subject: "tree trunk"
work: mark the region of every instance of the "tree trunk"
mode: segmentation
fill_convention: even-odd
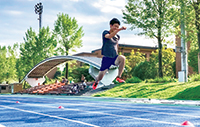
[[[198,54],[198,74],[200,74],[200,63],[199,65],[200,61],[200,51]]]
[[[68,79],[68,63],[67,61],[66,66],[65,78]],[[66,47],[66,57],[68,54],[68,49],[70,49]]]
[[[68,61],[66,64],[66,69],[65,78],[68,79]]]
[[[162,64],[162,47],[161,34],[161,28],[158,28],[158,38],[159,52],[158,56],[159,62],[159,77],[163,78]]]
[[[159,52],[158,56],[159,62],[159,77],[162,78],[163,78],[162,63],[162,47],[161,32],[162,25],[163,15],[162,10],[163,6],[162,8],[163,4],[163,1],[159,1],[158,9],[159,7],[158,11],[159,9],[159,13],[158,28],[158,35],[157,40],[158,38]]]

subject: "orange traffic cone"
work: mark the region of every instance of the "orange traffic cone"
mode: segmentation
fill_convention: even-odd
[[[57,107],[60,109],[65,108],[62,106]]]
[[[21,103],[18,101],[16,101],[16,103]]]
[[[185,126],[189,126],[194,127],[194,126],[191,122],[187,121],[184,122],[180,125]]]

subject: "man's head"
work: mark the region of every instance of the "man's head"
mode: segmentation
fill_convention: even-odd
[[[120,21],[116,18],[114,18],[110,21],[110,25],[114,25],[116,23],[120,25]]]
[[[113,18],[110,22],[110,27],[111,31],[118,29],[120,25],[120,21],[116,18]]]

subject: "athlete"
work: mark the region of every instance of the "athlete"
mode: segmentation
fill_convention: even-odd
[[[113,18],[110,22],[110,30],[104,30],[102,35],[103,45],[101,51],[101,52],[103,56],[100,70],[98,76],[97,76],[95,81],[93,84],[93,89],[97,89],[96,88],[99,82],[104,76],[109,69],[111,65],[119,66],[118,75],[116,79],[117,81],[121,83],[125,82],[121,77],[122,74],[125,66],[125,57],[122,55],[118,55],[118,42],[120,38],[120,37],[117,33],[122,30],[126,30],[126,27],[122,26],[123,27],[119,28],[120,26],[120,22],[117,18]]]

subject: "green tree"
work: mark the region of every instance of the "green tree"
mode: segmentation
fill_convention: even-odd
[[[125,68],[126,70],[123,74],[122,76],[125,78],[130,78],[132,76],[133,72],[135,66],[141,62],[145,61],[145,59],[146,59],[144,55],[146,54],[140,52],[140,49],[139,49],[135,52],[136,51],[132,50],[129,56],[127,56]]]
[[[4,81],[5,81],[6,75],[6,67],[7,69],[6,65],[7,66],[6,62],[7,60],[6,56],[7,52],[6,46],[1,47],[0,45],[0,83]]]
[[[16,67],[17,57],[16,59],[17,55],[17,52],[18,44],[14,44],[13,47],[9,46],[7,48],[7,52],[6,67],[5,69],[6,73],[6,78],[5,80],[8,84],[9,82],[10,81],[15,81],[17,78],[17,71]]]
[[[88,64],[84,64],[83,66],[78,67],[76,66],[69,69],[69,77],[72,77],[73,81],[76,82],[81,82],[81,78],[82,74],[84,75],[86,80],[89,81],[93,81],[94,80],[91,75],[90,75],[88,71],[89,69],[89,65]]]
[[[191,0],[193,8],[195,12],[195,18],[193,18],[195,22],[195,29],[192,29],[196,31],[195,34],[196,32],[198,47],[198,59],[199,57],[198,62],[199,67],[200,67],[200,0]],[[199,68],[198,69],[198,73],[200,73],[200,68]]]
[[[75,48],[80,48],[82,46],[82,42],[81,38],[83,37],[83,30],[81,26],[80,29],[77,23],[77,20],[74,18],[69,17],[69,15],[65,14],[61,13],[63,14],[58,14],[58,18],[55,23],[54,25],[55,27],[54,32],[56,36],[57,34],[57,39],[60,45],[61,46],[57,49],[60,51],[61,55],[68,55],[70,49],[74,51],[75,51]],[[65,77],[68,78],[68,63],[66,63],[66,70]]]
[[[23,66],[22,60],[19,58],[17,58],[16,62],[17,76],[18,82],[21,82],[25,75],[26,70],[25,72],[24,68],[25,69]]]
[[[195,43],[191,43],[190,48],[188,55],[188,62],[189,66],[191,66],[192,67],[194,72],[198,73],[198,55],[199,51],[197,42]]]
[[[194,51],[189,51],[190,53],[188,56],[189,64],[194,67],[194,65],[191,60],[193,59],[193,61],[195,57],[198,58],[199,55],[199,59],[200,57],[200,0],[178,0],[177,2],[176,0],[175,6],[177,6],[177,8],[180,8],[178,11],[177,11],[173,13],[178,13],[176,14],[180,15],[180,10],[181,8],[184,11],[184,17],[182,17],[178,16],[175,23],[180,24],[180,18],[184,19],[185,23],[185,30],[187,31],[187,35],[183,38],[187,41],[184,42],[188,42],[189,41],[198,47],[198,53],[196,54],[197,50],[195,52],[193,47],[192,50]],[[176,35],[179,35],[180,37],[180,25],[176,25],[177,27],[176,31],[177,29]],[[200,72],[200,68],[193,68],[194,70],[195,71],[196,71],[195,69],[197,69],[199,74]],[[199,61],[198,62],[197,67],[200,65],[200,59],[196,61]],[[192,56],[191,53],[192,53],[196,53],[192,55],[196,55],[196,56]],[[194,61],[195,64],[197,62],[195,61]],[[197,42],[197,46],[196,44]],[[191,57],[193,58],[190,58]]]
[[[61,73],[62,73],[60,69],[61,68],[57,68],[57,70],[54,76],[54,79],[59,79],[57,78],[61,77]]]
[[[143,32],[139,33],[147,36],[151,38],[156,38],[158,42],[159,50],[158,54],[159,66],[159,77],[163,77],[162,60],[162,44],[165,37],[171,36],[174,31],[174,27],[175,23],[174,18],[178,17],[177,16],[177,13],[172,13],[177,9],[172,6],[174,1],[172,0],[128,0],[128,2],[123,11],[123,19],[125,19],[124,23],[130,24],[132,25],[131,30],[136,29],[134,28],[139,28],[143,30]]]
[[[174,77],[173,65],[175,61],[176,53],[172,50],[174,49],[169,48],[167,49],[163,48],[162,51],[163,49],[162,61],[163,71],[163,75],[166,76]],[[160,51],[156,50],[156,52],[152,52],[150,59],[151,68],[158,68],[158,52]]]
[[[148,79],[153,79],[159,76],[158,73],[158,66],[159,68],[158,61],[158,50],[154,51],[156,52],[152,52],[151,56],[149,60],[150,61],[143,61],[137,64],[134,69],[132,75],[138,77],[143,80]],[[175,56],[176,55],[175,52],[173,51],[174,50],[169,48],[167,49],[163,48],[162,51],[163,51],[162,60],[163,72],[163,76],[165,76],[174,77],[175,75],[173,66],[174,68]]]
[[[55,39],[53,34],[50,31],[49,27],[45,28],[44,27],[39,31],[38,35],[31,29],[33,28],[28,29],[26,33],[25,32],[24,42],[26,43],[21,43],[20,48],[20,60],[17,62],[22,62],[17,64],[24,68],[20,68],[25,71],[24,74],[27,74],[34,66],[40,62],[45,59],[53,56],[57,54],[55,49],[57,45],[57,43]]]
[[[157,72],[157,67],[156,70],[154,66],[150,66],[153,65],[148,61],[143,61],[139,63],[135,66],[135,67],[133,71],[132,75],[139,78],[143,80],[148,79],[154,78],[156,77],[158,73]]]

